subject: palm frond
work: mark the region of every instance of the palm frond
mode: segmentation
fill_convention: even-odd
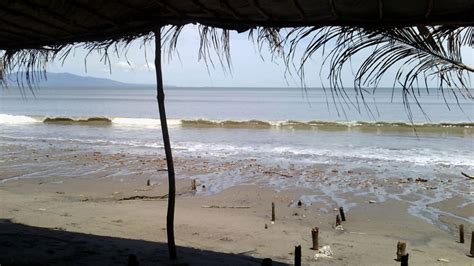
[[[366,106],[365,96],[368,88],[376,89],[384,76],[392,70],[396,73],[394,79],[393,88],[400,87],[402,92],[404,103],[411,119],[410,98],[421,108],[418,97],[422,88],[426,89],[429,93],[430,88],[450,93],[457,97],[473,99],[469,87],[469,73],[474,73],[474,69],[463,62],[461,52],[462,45],[473,46],[473,27],[464,28],[439,26],[433,27],[388,28],[384,29],[374,28],[333,27],[293,29],[286,36],[284,40],[287,51],[285,58],[286,65],[294,67],[301,79],[303,86],[305,78],[305,66],[307,62],[317,51],[322,50],[324,55],[323,65],[329,69],[328,77],[320,77],[328,80],[332,97],[334,104],[341,106],[354,105],[358,107],[360,99]],[[368,54],[355,72],[353,86],[356,95],[355,99],[349,97],[344,86],[343,71],[344,67],[351,64],[351,60],[354,56],[364,53]],[[303,52],[298,64],[294,64],[295,56],[302,42],[304,43]],[[421,81],[424,85],[420,86]],[[324,50],[329,47],[328,51]]]

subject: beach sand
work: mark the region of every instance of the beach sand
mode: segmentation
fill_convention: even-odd
[[[406,241],[410,265],[474,265],[474,259],[468,257],[473,227],[472,223],[463,222],[466,234],[464,245],[458,243],[457,226],[461,221],[448,215],[439,217],[441,227],[409,214],[407,201],[389,199],[383,202],[368,203],[375,199],[368,194],[346,193],[346,202],[357,203],[347,208],[346,221],[342,223],[344,231],[334,229],[338,204],[316,188],[310,193],[320,195],[318,201],[298,207],[296,201],[309,192],[305,189],[279,189],[261,185],[257,182],[232,186],[217,193],[207,193],[206,181],[198,180],[198,192],[191,191],[191,179],[179,177],[241,167],[253,164],[251,171],[268,175],[279,175],[291,183],[292,169],[259,169],[258,160],[239,162],[210,162],[206,157],[178,158],[176,160],[178,177],[175,222],[175,233],[179,262],[194,265],[260,265],[262,258],[272,258],[275,265],[293,263],[295,245],[302,245],[302,265],[400,265],[395,261],[397,241]],[[164,158],[147,155],[139,156],[122,153],[104,153],[92,151],[78,153],[73,150],[63,151],[43,149],[36,150],[5,147],[11,153],[2,164],[16,166],[0,173],[0,180],[10,179],[0,183],[0,265],[126,265],[129,254],[135,254],[141,265],[169,265],[166,244],[167,181]],[[472,204],[456,198],[436,203],[436,207],[469,219],[473,214]],[[320,227],[319,246],[329,245],[334,255],[330,258],[313,259],[317,251],[311,250],[311,228]],[[57,161],[66,161],[77,167],[82,167],[87,176],[76,177],[76,169],[53,171]],[[322,166],[315,166],[313,174],[316,183],[326,178]],[[271,222],[271,202],[276,205],[276,222]],[[92,165],[107,165],[99,170],[87,172]],[[399,189],[399,183],[386,191]],[[135,196],[153,197],[139,199],[129,198]],[[35,168],[39,161],[43,170]],[[228,208],[208,208],[218,206]],[[450,262],[437,261],[443,259]]]

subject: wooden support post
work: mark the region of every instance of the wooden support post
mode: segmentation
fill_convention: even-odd
[[[193,178],[192,182],[191,186],[192,185],[191,189],[192,191],[196,191],[197,189],[196,179],[194,179]]]
[[[275,220],[275,204],[276,203],[272,202],[272,216],[271,221],[274,222]]]
[[[150,183],[150,180],[148,178],[146,185],[148,186],[152,185]]]
[[[408,253],[402,256],[401,257],[401,266],[408,266],[408,261],[409,255]]]
[[[401,261],[402,257],[403,256],[405,255],[406,247],[406,242],[404,241],[398,241],[397,246],[397,253],[396,251],[397,259],[395,260],[400,261]]]
[[[341,220],[339,214],[337,214],[336,217],[336,226],[342,225],[341,224]]]
[[[260,265],[265,266],[272,266],[272,259],[270,258],[265,258],[262,260],[262,264]]]
[[[165,107],[164,102],[165,98],[163,86],[161,63],[161,29],[160,27],[155,30],[155,66],[157,85],[157,99],[160,118],[161,128],[167,164],[169,189],[168,194],[167,221],[166,225],[169,256],[171,260],[177,259],[177,255],[174,234],[174,221],[175,199],[176,188],[175,187],[175,174],[169,135]]]
[[[459,229],[459,243],[463,243],[465,242],[464,239],[464,225],[462,224],[460,224]]]
[[[319,229],[320,228],[316,227],[311,230],[312,240],[312,245],[313,243],[312,249],[314,250],[318,250],[319,248],[318,238],[319,236]]]
[[[295,246],[294,259],[294,263],[295,261],[294,265],[297,266],[301,266],[301,245],[296,245],[298,246]]]
[[[346,221],[345,214],[342,206],[341,208],[340,206],[339,210],[341,219],[343,222]]]

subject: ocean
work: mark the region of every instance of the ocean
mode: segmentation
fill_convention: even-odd
[[[443,193],[436,193],[412,202],[412,212],[430,221],[436,210],[427,211],[423,206],[457,195],[470,201],[469,189],[462,181],[461,172],[474,173],[474,122],[474,101],[446,95],[444,99],[441,92],[428,94],[421,92],[420,102],[423,112],[415,104],[411,105],[413,118],[411,122],[399,92],[395,91],[392,99],[392,89],[378,89],[374,95],[366,98],[367,104],[333,102],[330,93],[319,88],[311,88],[305,91],[300,88],[185,88],[168,87],[166,91],[166,106],[174,155],[180,157],[202,156],[224,160],[239,160],[253,158],[263,163],[283,167],[322,165],[337,166],[340,177],[354,169],[370,169],[371,178],[385,180],[414,179],[418,178],[455,180],[444,187]],[[139,154],[164,154],[162,143],[155,93],[153,87],[113,88],[39,88],[34,96],[27,91],[25,96],[16,88],[0,89],[0,170],[13,166],[14,162],[9,160],[7,147],[17,146],[25,148],[48,145],[106,152],[123,151]],[[225,175],[198,177],[216,185],[205,193],[216,193],[233,185],[249,182],[250,178],[231,171]],[[265,180],[260,177],[257,183],[279,189],[298,187],[310,189],[317,185],[300,180],[296,182],[285,180]],[[382,201],[387,198],[400,198],[400,194],[394,194],[380,189],[375,193],[378,200]],[[335,188],[328,185],[325,191],[337,201],[337,192],[344,193],[350,188]],[[14,176],[8,178],[28,178],[36,176],[30,173],[25,176]],[[67,169],[80,176],[81,169]],[[59,174],[53,170],[41,174]],[[348,88],[349,98],[354,93]],[[469,222],[474,222],[474,217],[468,217]],[[185,178],[177,172],[179,178]]]

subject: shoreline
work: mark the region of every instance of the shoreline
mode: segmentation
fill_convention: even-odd
[[[216,263],[221,260],[235,261],[235,266],[245,262],[257,266],[260,260],[267,257],[282,263],[292,263],[294,245],[302,244],[303,264],[336,265],[398,265],[394,260],[397,240],[406,240],[411,264],[418,265],[446,264],[436,260],[443,258],[453,265],[469,265],[473,260],[465,256],[469,251],[470,233],[474,228],[471,219],[473,203],[457,197],[433,203],[431,207],[451,214],[439,216],[440,223],[447,226],[443,230],[437,225],[410,214],[411,201],[433,194],[446,192],[442,186],[436,189],[422,189],[425,194],[407,193],[398,200],[391,198],[379,201],[376,186],[384,189],[385,193],[397,192],[406,186],[417,188],[433,186],[433,179],[425,182],[394,180],[390,182],[368,178],[339,178],[337,174],[344,172],[353,176],[369,176],[367,169],[340,169],[335,165],[314,165],[309,173],[312,178],[302,177],[310,183],[317,183],[312,188],[298,187],[278,189],[278,182],[300,182],[293,178],[302,170],[295,166],[277,168],[255,159],[236,161],[198,156],[193,158],[177,156],[176,161],[178,177],[175,231],[177,244],[184,254],[183,261],[196,265]],[[54,228],[58,231],[136,240],[158,243],[166,243],[165,221],[167,184],[163,157],[94,151],[60,150],[56,148],[21,150],[14,146],[8,146],[9,157],[5,163],[14,166],[0,174],[0,179],[22,175],[30,177],[0,182],[0,200],[2,204],[0,211],[0,228],[8,228],[6,220],[14,224],[43,228]],[[105,256],[96,257],[106,264],[111,264],[110,256],[124,263],[129,253],[136,253],[142,266],[155,261],[166,263],[166,245],[161,245],[156,253],[141,252],[139,247],[129,251],[107,250],[97,247],[91,249]],[[313,259],[315,252],[311,250],[311,227],[320,227],[320,245],[329,245],[334,253],[332,258]],[[202,177],[211,172],[217,177],[227,172],[231,176],[246,175],[253,172],[265,178],[232,183],[219,188],[216,179]],[[334,229],[336,213],[334,209],[342,205],[346,211],[347,222],[343,222],[344,232]],[[60,166],[62,161],[78,166],[85,176],[78,177],[73,167],[64,172],[53,169],[53,175],[48,169]],[[22,248],[14,245],[18,250],[17,260],[29,255],[43,258],[41,251]],[[457,226],[463,222],[466,235],[466,244],[457,243]],[[199,186],[197,193],[191,191],[190,177],[198,178]],[[271,201],[276,203],[276,223],[271,225]],[[69,256],[68,249],[57,248],[53,257]],[[159,199],[118,200],[134,196],[163,197]],[[365,193],[343,189],[356,186],[366,189]],[[247,208],[203,208],[212,205],[228,207],[243,206]],[[87,255],[78,251],[77,260],[87,260]],[[304,203],[299,209],[295,204],[299,199]],[[95,246],[99,240],[87,238]],[[325,190],[329,182],[333,190]],[[9,259],[0,254],[0,261]],[[21,254],[21,249],[33,254]],[[436,185],[444,184],[442,177]],[[145,186],[149,178],[152,186]],[[39,165],[45,169],[34,169]]]

